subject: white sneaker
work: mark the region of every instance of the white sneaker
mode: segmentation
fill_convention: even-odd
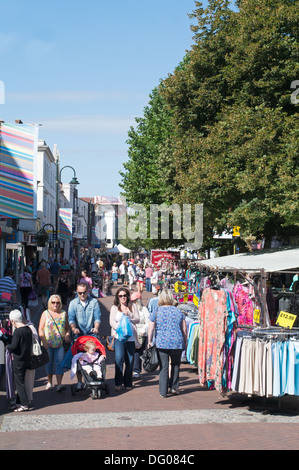
[[[136,372],[133,372],[133,377],[137,378],[140,377],[140,373]]]

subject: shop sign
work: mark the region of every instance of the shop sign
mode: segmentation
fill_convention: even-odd
[[[295,321],[297,317],[298,316],[287,312],[281,311],[277,319],[276,324],[277,325],[283,327],[283,328],[292,329]]]

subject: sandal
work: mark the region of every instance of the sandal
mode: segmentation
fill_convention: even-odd
[[[22,412],[29,411],[29,407],[27,406],[21,406],[17,408],[13,411],[16,412]]]
[[[14,410],[13,411],[18,408],[18,405],[14,404],[11,404],[8,409],[10,410]]]

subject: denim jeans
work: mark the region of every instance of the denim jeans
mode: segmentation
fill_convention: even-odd
[[[158,349],[160,360],[159,386],[159,393],[164,396],[167,394],[168,388],[178,390],[179,384],[179,371],[182,353],[182,349]],[[169,376],[169,357],[171,360],[171,367],[170,378]]]
[[[128,341],[124,343],[121,342],[116,338],[114,343],[115,353],[115,385],[120,387],[123,383],[125,387],[132,387],[132,381],[133,365],[135,349],[135,345],[134,341]],[[125,370],[123,370],[125,364]]]
[[[63,368],[62,364],[65,356],[65,351],[63,346],[57,348],[48,347],[48,352],[50,360],[46,365],[46,370],[47,374],[51,375],[55,374],[58,375],[62,375],[63,373]]]
[[[151,292],[152,288],[151,290],[151,278],[146,278],[146,292]]]

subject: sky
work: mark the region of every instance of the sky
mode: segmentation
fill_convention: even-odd
[[[112,1],[102,0],[38,0],[0,0],[1,21],[0,32],[1,55],[0,80],[5,86],[5,99],[0,105],[0,119],[8,123],[21,119],[24,123],[39,124],[39,139],[44,140],[51,149],[57,144],[62,167],[69,165],[73,167],[80,183],[78,187],[79,197],[100,195],[117,197],[120,193],[119,183],[121,179],[119,173],[128,157],[128,131],[135,123],[135,118],[142,116],[150,94],[160,81],[172,73],[194,42],[190,28],[192,21],[188,16],[195,8],[195,0],[116,0]],[[62,171],[62,181],[67,184],[73,176],[71,168]]]

